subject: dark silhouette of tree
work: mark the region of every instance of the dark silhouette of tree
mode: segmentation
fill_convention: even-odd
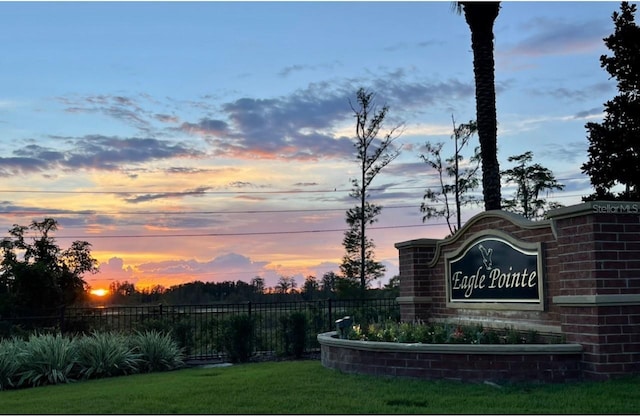
[[[386,105],[381,110],[376,109],[374,93],[361,88],[357,91],[357,107],[351,106],[356,119],[356,133],[355,144],[360,177],[351,180],[353,186],[350,196],[358,200],[359,205],[348,210],[346,214],[346,221],[349,227],[345,234],[343,242],[346,252],[340,267],[344,277],[348,279],[359,277],[361,294],[364,295],[369,282],[383,275],[385,269],[382,264],[374,260],[374,245],[373,240],[367,237],[366,228],[375,222],[383,207],[370,202],[369,188],[372,182],[382,169],[395,159],[399,154],[399,150],[393,147],[393,141],[399,136],[397,132],[400,127],[395,127],[379,138],[378,136],[386,118],[389,109]]]
[[[127,281],[119,282],[121,281],[112,281],[109,286],[109,294],[108,299],[109,303],[118,305],[133,304],[137,304],[141,299],[141,293],[136,289],[135,284]]]
[[[241,280],[236,281],[208,282],[197,281],[176,285],[169,288],[164,291],[161,298],[161,302],[167,304],[197,304],[220,303],[235,303],[249,301],[257,301],[265,295],[262,293],[263,287],[257,288],[254,284],[256,279],[263,280],[257,277],[249,283]],[[126,303],[129,304],[135,303],[137,296],[127,297]]]
[[[584,198],[585,201],[599,199],[640,200],[640,29],[635,22],[636,5],[631,5],[627,2],[621,2],[620,12],[614,12],[612,18],[615,25],[615,32],[604,40],[606,46],[613,52],[612,56],[602,55],[600,59],[601,65],[617,82],[618,95],[605,103],[605,117],[602,123],[589,122],[585,126],[588,131],[589,148],[587,162],[582,165],[582,172],[589,175],[591,183],[595,190],[594,194]],[[623,191],[616,194],[614,188],[622,185]]]
[[[493,26],[500,9],[500,2],[486,2],[465,1],[456,3],[457,12],[463,12],[471,33],[471,41],[475,82],[477,130],[480,144],[482,164],[482,181],[485,210],[500,210],[501,203],[500,170],[497,155],[497,123],[495,89],[494,37]]]
[[[400,294],[400,275],[395,275],[390,279],[388,283],[383,286],[383,292],[384,296],[389,298],[394,297],[398,297]]]
[[[286,276],[281,276],[278,281],[275,288],[276,293],[283,294],[287,294],[295,291],[297,287],[297,283],[294,277]]]
[[[123,282],[115,281],[110,283],[109,288],[109,292],[113,295],[121,296],[122,297],[126,297],[134,295],[136,292],[135,284],[125,281]]]
[[[328,272],[323,275],[321,280],[320,289],[324,298],[334,298],[336,291],[337,282],[340,278],[336,273],[332,272]]]
[[[91,256],[89,243],[84,241],[76,241],[66,250],[61,249],[51,235],[57,230],[58,224],[53,218],[46,218],[41,222],[33,221],[28,227],[16,225],[9,231],[9,237],[4,238],[0,244],[2,259],[0,266],[0,308],[6,311],[0,311],[0,315],[11,313],[18,315],[28,315],[51,314],[54,309],[71,305],[82,298],[88,288],[83,278],[84,273],[97,273],[97,261]],[[30,243],[25,233],[29,231],[35,234]]]
[[[241,280],[237,280],[232,291],[230,295],[226,297],[225,302],[237,303],[242,302],[246,300],[252,300],[254,296],[255,292],[255,288],[250,284],[246,282]]]
[[[541,193],[556,190],[560,191],[564,189],[564,185],[557,181],[552,171],[538,164],[531,164],[533,157],[533,153],[529,151],[523,154],[509,157],[507,161],[517,163],[514,167],[506,170],[501,173],[507,183],[515,183],[517,187],[515,194],[512,199],[507,200],[503,200],[503,206],[505,210],[520,214],[529,219],[534,220],[538,220],[543,218],[548,210],[561,207],[558,203],[550,202],[545,198],[541,197]]]
[[[456,126],[452,115],[453,131],[451,137],[454,141],[454,154],[443,162],[442,153],[444,142],[433,144],[428,141],[425,145],[426,154],[420,154],[421,159],[438,174],[439,186],[427,189],[420,207],[421,212],[424,213],[423,222],[428,219],[442,217],[446,219],[451,235],[461,227],[461,209],[465,206],[479,203],[478,198],[469,194],[479,186],[478,172],[480,161],[477,147],[473,156],[466,161],[461,152],[468,144],[470,139],[477,131],[477,127],[474,121]],[[446,182],[445,176],[454,179]],[[455,224],[450,220],[455,216]]]
[[[254,292],[258,294],[263,294],[265,290],[265,281],[262,277],[256,276],[251,280],[251,284],[254,288]]]
[[[365,298],[367,289],[362,290],[361,286],[361,282],[358,276],[339,276],[336,282],[336,297],[339,299],[346,299]]]
[[[305,281],[301,289],[301,293],[302,297],[305,301],[316,299],[320,293],[320,285],[316,277],[310,275],[305,278]]]

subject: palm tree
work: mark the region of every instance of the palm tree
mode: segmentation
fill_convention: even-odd
[[[455,9],[460,13],[464,12],[465,19],[471,31],[471,35],[476,93],[476,109],[477,131],[480,144],[482,167],[482,181],[485,210],[501,209],[500,171],[497,156],[497,125],[494,70],[494,43],[493,24],[498,15],[500,7],[500,2],[486,2],[464,1],[455,3]]]

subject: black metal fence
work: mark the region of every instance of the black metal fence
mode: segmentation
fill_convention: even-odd
[[[13,319],[0,319],[6,326],[20,325],[26,328],[55,328],[66,334],[87,333],[93,331],[118,331],[122,332],[152,330],[170,332],[185,351],[187,360],[224,359],[223,334],[226,319],[235,315],[248,315],[255,324],[255,335],[254,354],[281,354],[286,352],[285,337],[287,322],[286,318],[295,313],[303,313],[306,319],[305,349],[307,352],[320,350],[316,338],[318,333],[334,330],[334,321],[350,315],[356,323],[366,323],[390,319],[399,320],[399,307],[395,299],[383,299],[331,300],[261,303],[246,302],[237,304],[132,306],[89,308],[66,308],[54,316]]]

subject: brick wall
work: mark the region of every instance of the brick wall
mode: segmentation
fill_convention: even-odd
[[[437,380],[442,379],[458,380],[468,382],[482,382],[486,381],[499,382],[561,382],[576,381],[581,379],[580,359],[581,355],[579,351],[543,351],[521,353],[493,351],[491,345],[471,346],[475,348],[483,347],[484,351],[479,353],[471,353],[465,349],[466,345],[455,345],[449,350],[443,351],[436,345],[428,345],[418,346],[414,349],[392,350],[381,349],[380,345],[389,345],[393,349],[393,343],[375,343],[332,339],[330,334],[323,334],[318,337],[321,347],[321,359],[323,366],[349,373],[406,377]]]
[[[421,305],[420,315],[411,315],[410,308],[405,308],[406,315],[402,315],[402,320],[411,321],[416,319],[429,320],[445,320],[454,318],[458,320],[481,323],[486,326],[499,328],[512,327],[527,330],[535,329],[545,333],[552,333],[560,330],[560,318],[559,311],[553,307],[540,311],[515,312],[508,310],[483,310],[459,309],[447,307],[444,254],[458,249],[466,243],[470,237],[484,231],[495,230],[507,233],[522,241],[543,243],[544,273],[547,277],[558,270],[557,246],[550,221],[532,223],[518,216],[500,211],[488,211],[480,214],[469,220],[461,230],[451,238],[442,240],[417,240],[395,244],[399,251],[400,263],[400,295],[409,294],[431,300],[428,304]],[[545,306],[551,305],[551,293],[559,285],[557,280],[545,280]],[[408,262],[420,262],[418,267],[403,265],[403,261]],[[424,249],[427,245],[431,245],[430,250]]]
[[[551,211],[547,220],[532,223],[521,217],[500,211],[488,211],[474,217],[453,237],[442,240],[416,240],[396,244],[400,258],[400,296],[402,320],[409,321],[419,318],[425,320],[453,320],[480,323],[488,327],[511,327],[523,330],[536,330],[542,333],[562,334],[568,342],[581,344],[584,349],[581,368],[586,379],[605,379],[613,376],[640,373],[640,203],[591,202]],[[444,254],[457,251],[471,236],[497,230],[524,242],[542,242],[544,285],[543,309],[539,311],[522,311],[507,308],[493,309],[453,308],[447,306]]]

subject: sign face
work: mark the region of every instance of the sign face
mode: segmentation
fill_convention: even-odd
[[[541,257],[541,245],[537,243],[518,242],[507,236],[485,235],[475,239],[455,252],[445,255],[445,266],[447,278],[447,305],[451,307],[471,308],[495,308],[496,303],[509,304],[505,308],[543,310],[543,287]]]

